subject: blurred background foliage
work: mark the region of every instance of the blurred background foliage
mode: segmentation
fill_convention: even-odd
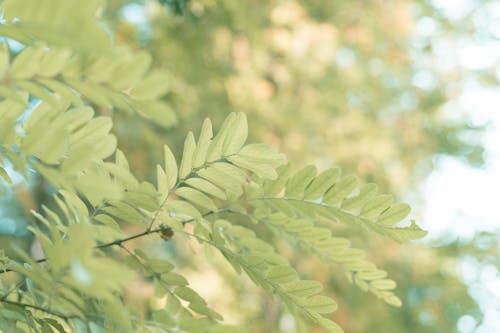
[[[473,79],[484,85],[498,85],[494,66],[476,69],[453,66],[436,57],[436,47],[440,42],[478,37],[489,39],[487,21],[472,19],[491,5],[490,1],[474,1],[467,17],[457,20],[444,15],[435,2],[398,0],[348,1],[293,0],[288,1],[178,0],[142,1],[108,0],[100,15],[114,39],[137,49],[146,49],[153,56],[153,68],[160,68],[170,74],[170,88],[167,99],[179,118],[178,125],[167,129],[121,113],[114,113],[114,131],[137,176],[154,181],[156,163],[161,160],[162,145],[166,142],[179,153],[187,130],[198,130],[204,117],[211,117],[217,125],[231,111],[244,111],[248,116],[252,137],[277,147],[298,165],[312,162],[322,169],[336,164],[365,180],[377,182],[382,188],[414,203],[413,217],[419,220],[425,199],[416,191],[433,168],[436,155],[451,155],[479,168],[485,163],[481,138],[485,124],[471,123],[464,112],[449,102],[462,93],[467,81]],[[403,308],[394,309],[351,286],[336,268],[325,269],[317,262],[303,259],[278,238],[276,244],[288,252],[303,275],[329,281],[329,290],[340,304],[334,318],[347,332],[467,332],[457,322],[467,316],[479,324],[484,313],[458,271],[463,257],[498,265],[496,236],[484,232],[479,246],[477,240],[432,241],[402,247],[388,240],[357,234],[350,235],[354,243],[365,243],[374,262],[385,268],[398,284],[398,292],[404,302]],[[171,243],[158,245],[147,244],[151,249],[173,257],[189,275],[191,284],[231,321],[245,322],[252,332],[295,332],[292,318],[246,280],[240,281],[222,263],[217,274],[196,253],[202,250],[194,243]],[[35,179],[28,185],[37,189],[33,198],[22,187],[1,197],[1,232],[8,237],[14,235],[30,246],[23,226],[15,223],[32,208],[36,208],[51,189]],[[156,302],[148,286],[138,281],[130,290],[130,298],[154,308]],[[222,262],[214,255],[213,262]]]

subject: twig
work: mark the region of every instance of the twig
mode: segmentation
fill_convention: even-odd
[[[29,308],[40,311],[44,312],[51,315],[56,316],[65,320],[76,318],[78,318],[78,316],[74,315],[66,315],[62,313],[44,308],[42,307],[30,304],[12,301],[4,299],[5,300],[1,300],[1,302],[12,305],[17,306],[24,308]]]
[[[129,241],[135,239],[151,234],[156,233],[163,232],[163,231],[171,229],[170,227],[161,227],[154,229],[148,229],[143,232],[124,238],[115,240],[107,243],[102,244],[95,246],[96,249],[100,249],[107,248],[113,246],[120,246],[124,243]],[[212,211],[202,214],[202,218],[210,215],[222,213],[232,211],[229,209],[222,209],[217,211]],[[182,226],[192,222],[196,220],[195,217],[187,220],[181,221]],[[1,274],[13,271],[13,270],[8,268],[0,271],[0,275]],[[35,262],[40,263],[46,262],[48,258],[43,258],[35,261]]]

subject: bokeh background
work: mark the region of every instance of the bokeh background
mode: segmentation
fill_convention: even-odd
[[[114,131],[138,178],[154,181],[155,166],[160,160],[164,142],[179,152],[187,130],[198,130],[204,117],[211,117],[216,125],[231,111],[242,111],[248,114],[251,138],[271,144],[287,154],[296,167],[311,163],[321,168],[337,165],[366,181],[379,183],[380,187],[412,205],[412,217],[430,233],[423,241],[401,246],[385,238],[364,234],[352,234],[353,243],[369,249],[369,258],[388,271],[398,283],[398,294],[404,301],[403,308],[393,308],[351,286],[337,269],[300,256],[278,238],[273,240],[293,261],[303,276],[327,281],[328,290],[340,305],[333,318],[348,332],[436,332],[483,333],[500,332],[499,226],[500,164],[500,2],[484,0],[338,0],[265,0],[240,1],[228,0],[108,0],[99,14],[115,40],[152,53],[154,66],[168,72],[171,80],[168,101],[178,116],[178,123],[168,130],[129,115],[114,112]],[[143,245],[176,261],[191,283],[230,322],[244,323],[253,332],[296,332],[292,316],[244,279],[238,278],[214,253],[206,253],[193,242],[156,243]],[[35,176],[28,183],[17,177],[17,186],[2,189],[0,200],[0,240],[14,237],[25,247],[33,246],[25,227],[30,222],[29,211],[37,208],[51,193],[51,188]],[[138,277],[128,296],[146,308],[152,308],[163,301],[154,297],[150,286]]]

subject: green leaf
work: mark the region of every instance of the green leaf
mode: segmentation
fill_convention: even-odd
[[[140,225],[144,223],[145,218],[138,210],[133,207],[121,202],[113,203],[113,206],[109,206],[102,209],[104,211],[108,214],[113,216],[125,222],[136,224]]]
[[[134,52],[130,52],[123,46],[117,48],[118,50],[122,49],[127,55],[115,60],[116,64],[113,69],[107,83],[109,85],[116,90],[120,91],[131,88],[139,82],[147,71],[150,66],[152,60],[151,56],[147,51],[137,50]]]
[[[4,179],[7,183],[12,184],[12,180],[6,171],[3,167],[0,167],[0,177]]]
[[[340,175],[340,168],[333,168],[324,171],[315,178],[306,189],[304,195],[304,199],[308,200],[312,200],[316,199],[321,198],[328,189],[336,182]]]
[[[396,284],[393,280],[387,279],[379,279],[371,282],[371,285],[375,288],[382,290],[389,290],[394,289],[396,288]]]
[[[379,233],[384,234],[399,242],[403,242],[418,239],[423,237],[427,235],[427,231],[423,230],[413,221],[412,221],[410,226],[397,228],[381,228],[375,225],[371,225],[370,227]]]
[[[205,305],[206,303],[202,297],[192,289],[188,287],[184,286],[180,286],[176,288],[175,289],[175,294],[180,298],[191,303],[198,304],[203,304]]]
[[[402,303],[401,299],[398,297],[394,295],[389,295],[391,296],[384,297],[384,301],[390,305],[394,306],[395,307],[401,307]]]
[[[57,106],[58,103],[55,97],[44,89],[44,88],[36,83],[29,81],[20,80],[16,82],[17,87],[23,89],[31,94],[31,95],[36,97],[52,105],[53,106]]]
[[[184,145],[184,149],[180,166],[179,171],[179,179],[185,179],[189,175],[192,169],[192,161],[194,152],[196,147],[196,143],[192,132],[189,132],[185,140]]]
[[[127,202],[130,205],[135,207],[139,209],[143,209],[152,212],[157,211],[159,208],[157,197],[157,193],[153,185],[147,182],[141,182],[136,188],[128,190],[123,196],[123,201]]]
[[[18,79],[29,79],[36,75],[38,71],[41,58],[43,54],[43,50],[38,48],[30,48],[25,49],[15,57],[12,63],[11,70],[11,74],[13,78]]]
[[[318,323],[325,329],[326,329],[328,333],[344,333],[344,332],[340,326],[339,326],[334,322],[326,318],[325,318],[322,317],[318,319]]]
[[[168,195],[169,191],[168,181],[166,173],[160,165],[157,165],[157,187],[158,191],[160,194],[159,203],[163,202]]]
[[[274,283],[282,284],[284,283],[291,282],[297,280],[297,272],[291,267],[286,265],[284,266],[275,266],[268,270],[266,274],[266,278],[270,280]]]
[[[67,79],[66,81],[70,86],[78,91],[100,107],[109,109],[112,108],[113,104],[111,100],[112,91],[111,91],[104,87],[99,85],[92,82],[75,80],[71,79]]]
[[[177,178],[178,174],[177,165],[175,158],[172,152],[169,147],[166,145],[164,147],[165,164],[165,168],[168,188],[169,190],[173,188],[177,182]]]
[[[316,295],[302,301],[301,304],[309,310],[317,313],[324,314],[335,312],[337,308],[337,305],[335,301],[328,297],[320,295]]]
[[[115,155],[115,163],[121,168],[127,171],[130,171],[130,167],[128,162],[124,154],[121,150],[117,149]]]
[[[358,209],[362,207],[364,203],[368,201],[371,198],[376,195],[377,190],[377,186],[374,184],[366,184],[361,187],[358,194],[352,197],[345,199],[342,203],[342,208],[348,210]]]
[[[249,144],[245,146],[239,151],[238,155],[246,159],[253,159],[252,161],[256,163],[260,163],[277,167],[285,163],[286,159],[284,155],[279,153],[272,147],[268,145],[260,143],[255,143],[253,144]]]
[[[98,57],[97,59],[93,60],[91,64],[89,64],[85,70],[86,77],[91,81],[95,83],[103,83],[109,80],[111,76],[113,71],[117,66],[117,62],[112,59],[108,57]]]
[[[264,190],[266,194],[271,196],[276,195],[281,192],[289,178],[291,174],[291,164],[287,164],[282,166],[277,169],[278,177],[277,179],[272,181],[268,180],[264,182],[263,187]]]
[[[255,158],[245,158],[238,155],[234,155],[227,158],[229,161],[237,166],[248,170],[254,173],[260,177],[264,179],[271,179],[273,180],[277,178],[277,174],[275,170],[272,165],[264,164],[259,161]]]
[[[323,239],[322,239],[315,242],[315,246],[319,249],[326,251],[330,253],[339,253],[343,251],[349,247],[350,243],[350,241],[344,238],[336,237],[331,237]]]
[[[349,248],[344,251],[340,253],[332,253],[331,255],[337,262],[341,263],[345,263],[356,262],[364,259],[366,255],[365,252],[359,249],[353,248]]]
[[[71,51],[67,49],[49,49],[44,52],[41,58],[38,71],[38,75],[47,77],[51,77],[55,76],[60,73],[71,56]]]
[[[41,333],[54,333],[54,331],[53,331],[51,326],[47,323],[43,321],[42,322],[41,329]]]
[[[150,73],[136,85],[131,91],[131,95],[138,99],[145,100],[153,100],[158,98],[164,95],[168,92],[170,85],[170,78],[167,74],[157,71]]]
[[[348,176],[343,178],[337,183],[325,194],[324,198],[324,202],[334,205],[340,204],[344,199],[346,197],[356,188],[357,181],[356,177],[352,176]]]
[[[289,179],[286,188],[285,196],[289,198],[294,198],[301,199],[303,196],[305,188],[309,185],[316,175],[317,171],[315,166],[310,165],[305,167],[299,171]]]
[[[185,183],[188,185],[205,193],[213,196],[222,200],[226,200],[228,198],[227,197],[224,192],[218,187],[206,180],[201,178],[194,177],[186,180]]]
[[[110,177],[104,174],[100,174],[93,170],[81,175],[74,181],[74,185],[77,190],[89,200],[92,204],[97,205],[106,199],[111,200],[121,199],[123,193],[123,189],[110,179]],[[107,189],[104,193],[102,190],[103,187]]]
[[[182,306],[178,298],[173,294],[169,294],[167,298],[167,302],[166,309],[170,314],[174,315],[180,310]]]
[[[366,260],[359,259],[361,260],[358,260],[344,263],[344,265],[343,265],[347,270],[355,272],[376,270],[376,266],[372,263]]]
[[[154,259],[146,257],[143,257],[154,272],[157,273],[162,274],[162,275],[167,273],[174,269],[175,267],[173,264],[166,260],[160,259]]]
[[[213,162],[220,159],[223,155],[223,150],[225,139],[228,133],[229,129],[233,124],[236,119],[236,113],[231,113],[225,120],[222,125],[221,128],[211,143],[208,149],[207,156],[207,162]]]
[[[133,110],[137,112],[140,115],[148,119],[151,119],[157,125],[167,128],[171,127],[177,123],[177,117],[175,113],[172,109],[170,105],[164,101],[159,100],[137,101],[131,101],[127,97],[126,102],[127,105],[133,104]]]
[[[179,214],[184,215],[186,215],[195,219],[201,219],[201,215],[199,211],[190,204],[188,202],[181,200],[169,200],[166,204],[166,209],[172,217],[174,217]]]
[[[7,71],[9,67],[9,51],[7,43],[3,42],[1,43],[0,44],[0,77],[3,78]]]
[[[371,219],[375,218],[383,211],[387,209],[394,200],[391,195],[381,195],[369,200],[363,207],[360,214],[363,218],[364,217]]]
[[[403,203],[399,203],[392,206],[381,214],[378,218],[377,222],[384,224],[391,225],[392,225],[399,222],[405,218],[410,213],[411,209],[409,205]]]
[[[318,293],[323,290],[323,286],[318,281],[312,280],[299,280],[291,282],[282,285],[283,290],[288,294],[301,298],[310,296]]]
[[[12,102],[16,102],[22,106],[28,106],[27,100],[29,96],[29,94],[24,91],[21,91],[8,88],[0,86],[0,96],[11,101]]]
[[[176,195],[197,205],[210,211],[216,211],[217,207],[211,199],[204,194],[192,188],[186,187],[179,187],[175,192]]]
[[[56,80],[45,78],[37,78],[38,82],[43,85],[54,93],[58,94],[76,106],[82,106],[83,102],[77,94],[77,92],[70,87]]]
[[[361,271],[357,273],[361,279],[369,281],[379,279],[385,278],[387,276],[387,272],[382,270],[376,269],[375,270],[365,271]]]
[[[170,311],[160,310],[158,311],[154,311],[152,314],[154,321],[158,322],[159,323],[165,328],[172,328],[176,326],[176,322],[172,315]]]
[[[59,193],[70,206],[72,209],[76,210],[77,213],[82,216],[88,215],[89,213],[87,206],[85,204],[74,192],[61,189]]]
[[[199,176],[211,182],[217,186],[235,194],[241,194],[242,190],[242,186],[245,181],[246,176],[240,169],[230,164],[222,162],[218,162],[213,164],[206,168],[201,169],[198,173]]]
[[[224,156],[228,156],[237,153],[241,148],[245,142],[247,138],[248,134],[248,128],[246,115],[243,113],[237,113],[235,119],[227,131],[227,135],[226,135],[222,149]]]
[[[113,218],[108,215],[103,214],[99,214],[95,216],[94,217],[93,219],[102,223],[105,225],[109,226],[114,229],[120,231],[121,231],[121,229],[119,225]]]
[[[210,119],[205,119],[203,123],[199,137],[197,146],[194,153],[193,160],[193,168],[197,168],[201,166],[206,162],[207,154],[211,141],[213,135],[212,130],[212,125]]]
[[[54,319],[49,318],[45,318],[44,320],[53,327],[60,333],[67,333],[63,326],[56,320]]]
[[[161,280],[167,284],[170,285],[180,286],[184,286],[188,285],[188,282],[183,276],[173,272],[167,272],[169,273],[165,273],[161,274]]]

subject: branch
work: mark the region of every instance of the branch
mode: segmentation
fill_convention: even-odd
[[[147,235],[162,232],[168,230],[172,228],[163,226],[155,229],[147,229],[143,232],[124,238],[119,239],[106,243],[95,246],[96,249],[101,249],[110,247],[115,246],[120,246],[124,243],[134,239],[140,238]],[[210,215],[222,213],[231,211],[229,208],[225,208],[217,211],[212,211],[202,214],[202,218]],[[180,222],[183,226],[196,220],[196,219],[193,218],[186,220]],[[0,275],[1,274],[13,271],[12,269],[7,268],[0,271]],[[47,261],[47,258],[43,258],[35,261],[37,263],[42,263]]]
[[[7,268],[0,270],[0,274],[8,273],[9,272],[14,271],[11,269]],[[43,263],[47,261],[47,258],[43,258],[39,259],[33,262],[38,263]]]
[[[105,248],[113,246],[120,246],[124,243],[131,240],[145,236],[150,234],[162,232],[162,231],[171,230],[171,228],[167,226],[167,227],[163,226],[155,229],[151,229],[149,228],[142,232],[122,239],[118,239],[111,242],[99,245],[94,248],[100,249]],[[231,210],[226,208],[216,211],[212,211],[202,214],[202,218],[210,215],[217,214],[230,211]],[[193,218],[186,220],[180,222],[183,226],[196,220],[196,219]]]

